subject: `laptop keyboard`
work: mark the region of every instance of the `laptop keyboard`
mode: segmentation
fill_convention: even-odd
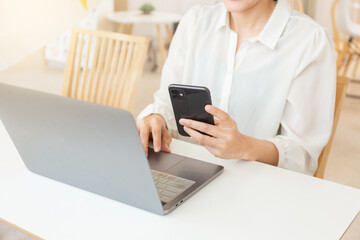
[[[189,188],[194,184],[195,184],[195,181],[190,180],[179,177],[165,173],[154,170],[151,170],[154,181],[156,185],[156,187],[162,203],[162,205],[164,205],[174,199]]]

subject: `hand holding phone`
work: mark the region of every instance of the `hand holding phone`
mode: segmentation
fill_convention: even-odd
[[[178,122],[181,118],[190,119],[214,125],[214,118],[212,115],[205,111],[205,106],[212,104],[211,100],[210,91],[205,87],[188,85],[172,84],[168,88],[177,125],[178,131],[182,136],[189,136],[184,130],[182,125]]]

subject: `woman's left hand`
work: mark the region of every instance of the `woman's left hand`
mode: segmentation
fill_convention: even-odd
[[[188,119],[180,119],[180,124],[184,126],[184,130],[189,134],[192,140],[208,149],[214,156],[225,159],[233,159],[256,160],[252,154],[252,148],[253,138],[240,133],[238,130],[236,122],[229,116],[229,114],[211,105],[207,105],[204,109],[219,120],[216,120],[215,125],[205,123]],[[211,136],[208,136],[199,132],[200,131]]]

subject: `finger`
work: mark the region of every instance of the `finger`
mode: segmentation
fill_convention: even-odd
[[[213,125],[189,119],[180,119],[179,123],[190,128],[203,132],[215,137],[219,137],[223,135],[221,132],[221,129]]]
[[[170,147],[171,140],[172,140],[170,136],[167,131],[165,131],[162,138],[162,143],[161,147],[163,151],[167,152],[171,152]]]
[[[159,152],[161,149],[161,128],[158,124],[154,124],[153,126],[152,124],[152,134],[154,149],[155,152]]]
[[[144,128],[140,130],[140,137],[142,144],[143,145],[146,156],[148,156],[148,149],[149,133],[149,129],[148,127],[144,127]]]
[[[214,125],[219,125],[220,123],[220,121],[216,119],[214,119]]]
[[[206,105],[205,108],[206,111],[212,115],[218,118],[221,122],[228,123],[231,119],[229,115],[227,113],[220,109],[211,105]]]
[[[212,137],[202,134],[195,130],[185,126],[184,129],[191,137],[195,142],[201,145],[205,145],[214,146],[216,145],[216,139]]]

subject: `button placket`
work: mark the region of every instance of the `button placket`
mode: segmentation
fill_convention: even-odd
[[[228,64],[226,76],[224,80],[224,83],[222,91],[220,108],[225,111],[229,110],[228,109],[229,100],[232,83],[233,77],[235,59],[235,55],[237,42],[237,34],[231,31],[230,32],[230,43],[229,45],[231,46],[228,51]]]
[[[247,52],[250,46],[251,42],[246,41],[242,44],[244,45],[240,47],[236,56],[234,69],[240,68],[238,67],[243,63]]]

